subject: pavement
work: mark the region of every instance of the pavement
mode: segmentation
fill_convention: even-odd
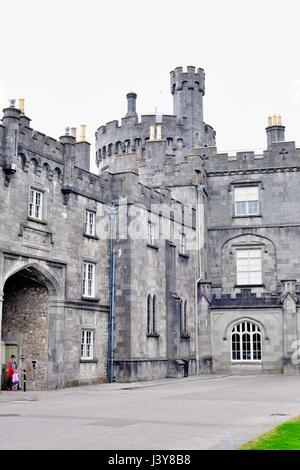
[[[287,420],[300,415],[300,377],[279,375],[239,376],[202,376],[178,380],[163,380],[143,383],[127,384],[103,384],[46,392],[1,392],[0,397],[0,449],[11,449],[12,442],[15,449],[106,449],[111,450],[138,449],[162,450],[175,449],[179,450],[194,449],[236,449],[241,445]]]

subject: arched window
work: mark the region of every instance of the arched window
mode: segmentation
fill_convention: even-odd
[[[157,308],[156,295],[153,296],[153,297],[149,294],[147,298],[147,334],[150,335],[156,335],[156,316]]]
[[[112,156],[113,150],[113,144],[112,143],[108,145],[108,156]]]
[[[257,324],[248,321],[244,321],[234,326],[231,337],[232,357],[232,362],[257,362],[261,361],[262,357],[262,344],[261,331]]]
[[[56,167],[53,173],[53,181],[57,182],[61,182],[62,176],[62,174],[60,168]]]
[[[130,150],[130,140],[126,140],[124,143],[124,145],[125,153],[128,154]]]
[[[119,140],[118,142],[116,142],[115,146],[115,150],[117,154],[120,154],[122,151],[122,144]]]
[[[42,177],[47,179],[49,176],[50,168],[48,164],[46,163],[44,163],[42,170]]]
[[[187,334],[187,301],[182,299],[180,301],[180,332],[181,336],[186,336]]]

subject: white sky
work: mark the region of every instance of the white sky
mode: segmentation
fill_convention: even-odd
[[[299,30],[300,2],[293,0],[252,0],[247,2],[243,0],[106,0],[41,0],[0,0],[1,53],[0,58],[0,106],[6,106],[8,98],[25,98],[26,113],[32,120],[32,127],[56,138],[63,134],[66,126],[77,126],[87,124],[89,141],[94,144],[94,131],[102,124],[125,115],[126,109],[126,92],[134,90],[138,95],[137,109],[139,114],[157,111],[172,114],[172,97],[169,90],[169,71],[178,66],[194,65],[206,69],[206,94],[204,104],[205,121],[213,126],[217,132],[218,150],[262,149],[266,147],[265,128],[268,114],[282,114],[284,123],[287,127],[286,139],[300,142],[298,126],[300,114],[300,87]]]

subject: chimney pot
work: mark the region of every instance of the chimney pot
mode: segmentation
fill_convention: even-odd
[[[86,125],[80,125],[80,141],[82,142],[86,141]]]
[[[25,100],[23,99],[18,99],[18,107],[22,114],[24,115],[25,113]]]
[[[76,127],[72,127],[71,129],[71,133],[72,137],[74,137],[76,139],[77,130]]]

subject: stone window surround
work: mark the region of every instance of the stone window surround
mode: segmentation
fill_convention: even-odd
[[[98,363],[98,359],[95,356],[96,335],[96,329],[94,325],[92,325],[82,324],[80,330],[80,363],[85,364],[94,363]],[[82,335],[83,330],[84,331],[91,331],[92,333],[92,358],[83,358],[81,355]]]
[[[98,240],[99,238],[97,235],[97,218],[96,220],[97,214],[97,210],[94,208],[85,207],[84,217],[84,221],[83,232],[84,237]],[[89,212],[90,212],[94,214],[94,234],[92,234],[86,233],[85,228],[85,221],[86,213]]]
[[[27,215],[27,219],[31,221],[32,221],[46,225],[47,223],[46,219],[47,209],[47,201],[45,187],[40,184],[38,184],[35,182],[32,184],[29,183],[28,196]],[[31,191],[33,190],[39,192],[42,194],[41,208],[42,216],[40,219],[32,216],[30,214],[30,203]]]
[[[147,310],[147,338],[159,338],[160,335],[158,334],[156,329],[157,325],[157,298],[156,294],[151,294],[150,292],[147,296],[147,300],[146,304]]]
[[[97,301],[101,300],[96,296],[96,290],[98,274],[97,272],[98,268],[98,264],[96,260],[95,259],[91,259],[85,258],[82,263],[82,278],[81,276],[82,282],[82,293],[81,298],[84,300],[93,301]],[[93,264],[94,266],[94,294],[93,296],[89,296],[83,293],[83,284],[85,265],[86,263]]]
[[[255,288],[260,287],[264,288],[265,286],[263,283],[259,284],[248,285],[238,284],[237,279],[237,271],[236,254],[237,250],[242,250],[261,249],[261,273],[262,281],[264,278],[264,269],[263,271],[264,263],[264,253],[268,252],[264,243],[260,243],[256,242],[252,244],[248,243],[249,244],[234,244],[231,246],[230,255],[234,255],[235,261],[235,283],[234,287],[237,288]]]
[[[230,335],[230,342],[231,364],[261,364],[263,361],[263,344],[264,336],[261,327],[258,322],[252,320],[246,319],[241,319],[237,321],[236,320],[232,326],[231,324]],[[254,348],[253,344],[253,333],[250,333],[251,337],[250,352],[251,350],[251,358],[243,359],[242,358],[238,359],[233,359],[233,344],[232,338],[235,330],[237,326],[242,324],[255,325],[255,331],[254,333],[258,333],[260,338],[260,359],[253,359]],[[242,334],[236,332],[234,333],[240,335],[240,352],[242,352],[243,345],[243,341],[241,340]],[[248,332],[248,328],[247,331]]]
[[[248,180],[236,180],[231,182],[228,187],[228,192],[232,193],[231,201],[232,209],[232,217],[233,219],[250,218],[261,218],[262,216],[261,203],[261,191],[264,190],[264,187],[261,180],[252,180],[246,179]],[[235,210],[235,193],[234,189],[240,187],[249,187],[251,186],[257,186],[258,188],[258,194],[259,210],[258,214],[256,214],[236,215]]]

